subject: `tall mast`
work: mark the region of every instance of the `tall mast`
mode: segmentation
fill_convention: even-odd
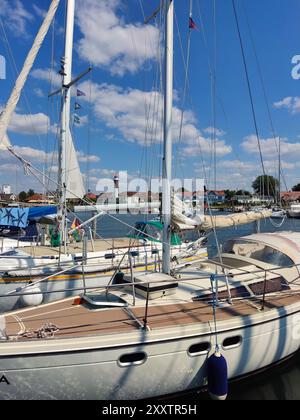
[[[163,169],[162,205],[163,223],[163,266],[162,264],[163,273],[170,274],[171,246],[171,190],[172,168],[172,118],[173,96],[173,44],[174,22],[174,0],[165,0],[166,14],[165,47],[165,86],[164,109],[164,146]]]
[[[278,182],[279,180],[278,193],[278,203],[280,207],[281,205],[281,139],[279,136],[279,177]]]
[[[72,69],[73,47],[75,12],[75,0],[67,0],[67,14],[66,23],[65,46],[65,51],[63,61],[63,76],[62,99],[61,122],[59,157],[59,177],[58,182],[60,190],[59,213],[61,218],[60,225],[60,231],[62,236],[62,240],[66,252],[67,238],[67,207],[66,205],[67,173],[66,169],[67,165],[67,151],[66,153],[67,137],[70,132],[69,128],[70,120],[71,95],[70,88],[65,87],[70,84],[72,80]]]

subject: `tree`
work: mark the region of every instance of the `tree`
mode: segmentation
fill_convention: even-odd
[[[27,198],[33,196],[35,194],[34,190],[30,189],[29,190],[27,194]]]
[[[234,198],[236,194],[236,191],[230,190],[225,190],[225,197],[226,201],[232,201]]]
[[[238,190],[236,193],[236,195],[247,196],[251,196],[251,193],[249,191],[243,190]]]
[[[279,183],[278,179],[277,179],[272,176],[267,175],[263,175],[258,177],[257,177],[255,181],[253,182],[252,186],[255,192],[256,193],[261,196],[269,196],[276,197],[278,193],[279,187]]]
[[[21,191],[23,192],[20,192],[19,196],[19,200],[20,202],[24,202],[25,201],[27,197],[27,193],[25,191]]]
[[[300,192],[300,183],[299,183],[293,187],[292,190],[292,191],[296,192]]]

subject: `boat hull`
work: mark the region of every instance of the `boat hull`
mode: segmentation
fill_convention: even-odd
[[[209,342],[213,347],[214,337],[207,324],[202,323],[183,334],[183,329],[151,332],[140,332],[139,336],[127,335],[118,337],[118,344],[112,336],[73,340],[42,340],[43,343],[6,342],[0,343],[0,385],[0,399],[77,399],[84,400],[88,399],[105,400],[140,399],[184,392],[205,387],[207,383],[206,364],[209,353],[190,355],[189,350],[192,345]],[[240,337],[240,344],[223,348],[222,352],[228,363],[229,380],[238,378],[268,367],[294,354],[300,347],[300,304],[291,311],[286,308],[278,309],[277,314],[262,315],[255,322],[247,320],[218,324],[218,338],[221,345],[227,338]],[[130,354],[143,351],[146,359],[140,364],[125,366],[120,365],[120,358],[126,354]]]
[[[300,211],[288,211],[288,216],[289,218],[300,219]]]

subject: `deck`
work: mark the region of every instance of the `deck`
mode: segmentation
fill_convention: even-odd
[[[125,333],[137,331],[143,321],[145,311],[145,307],[130,307],[130,311],[120,308],[92,310],[81,304],[77,298],[40,306],[36,308],[28,309],[7,315],[6,320],[7,335],[12,338],[20,335],[20,339],[37,338],[38,331],[49,322],[59,329],[54,333],[54,337],[63,338]],[[152,304],[148,311],[148,326],[153,330],[168,327],[188,326],[197,323],[205,323],[213,320],[212,305],[202,302],[196,302],[162,305]],[[235,301],[234,305],[217,309],[217,320],[223,321],[235,318],[253,315],[261,313],[262,300],[254,300]],[[265,311],[276,309],[300,302],[300,293],[296,294],[284,294],[279,297],[270,297],[266,300]]]
[[[128,238],[112,238],[114,239],[100,240],[102,239],[95,240],[93,244],[89,240],[88,245],[88,252],[102,252],[126,248],[127,250],[131,246],[137,247],[142,246],[140,242],[136,240]],[[37,246],[35,247],[31,247],[19,248],[19,250],[31,256],[37,257],[50,256],[59,256],[60,253],[63,253],[63,248],[53,248],[49,246]],[[79,243],[68,244],[68,254],[82,254],[83,250],[83,242],[77,242]]]

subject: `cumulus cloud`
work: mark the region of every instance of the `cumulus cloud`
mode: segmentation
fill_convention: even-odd
[[[293,161],[299,157],[300,151],[300,143],[293,143],[289,142],[285,137],[281,141],[281,155],[287,159]],[[277,157],[279,152],[278,147],[278,143],[279,139],[277,138],[275,143],[274,138],[268,138],[266,139],[260,139],[261,146],[263,157],[267,159],[273,158],[273,159]],[[245,138],[242,144],[243,149],[247,152],[253,154],[258,154],[259,152],[256,135],[250,135]]]
[[[119,131],[125,140],[131,142],[135,142],[146,147],[154,143],[161,143],[163,138],[163,97],[160,92],[152,91],[143,91],[136,89],[127,89],[114,85],[93,83],[91,87],[91,101],[95,115],[100,121],[105,123],[108,128]],[[206,138],[197,127],[197,119],[192,111],[186,110],[183,115],[183,123],[181,137],[181,143],[184,156],[191,156],[200,155],[200,153],[207,154],[211,153],[211,137]],[[174,106],[173,111],[173,130],[174,142],[178,141],[180,136],[181,118],[181,110]],[[217,139],[217,156],[223,156],[232,152],[232,148],[225,141]],[[89,82],[85,82],[80,85],[80,90],[88,91],[90,87]]]
[[[287,97],[282,100],[274,103],[273,106],[278,109],[287,109],[292,115],[296,114],[300,112],[300,97]]]
[[[48,68],[43,68],[45,69],[38,68],[40,69],[36,69],[32,70],[30,74],[33,78],[47,82],[53,86],[54,87],[60,87],[62,83],[62,79],[60,75],[52,69]]]
[[[147,61],[156,59],[157,53],[157,48],[159,41],[159,32],[157,28],[152,25],[145,25],[138,23],[128,23],[122,18],[118,16],[118,12],[124,4],[119,0],[82,0],[78,2],[77,23],[82,34],[83,35],[78,44],[78,52],[81,58],[97,67],[103,67],[109,70],[112,74],[121,76],[127,72],[134,73],[144,65]]]
[[[48,116],[42,113],[32,114],[22,114],[14,113],[11,120],[9,127],[9,131],[14,133],[18,133],[24,135],[31,135],[36,134],[41,135],[46,134],[51,127],[50,120]]]
[[[8,28],[13,36],[17,36],[21,35],[26,36],[27,34],[27,24],[33,20],[33,16],[26,10],[20,0],[0,0],[0,16],[4,18],[6,27]]]

